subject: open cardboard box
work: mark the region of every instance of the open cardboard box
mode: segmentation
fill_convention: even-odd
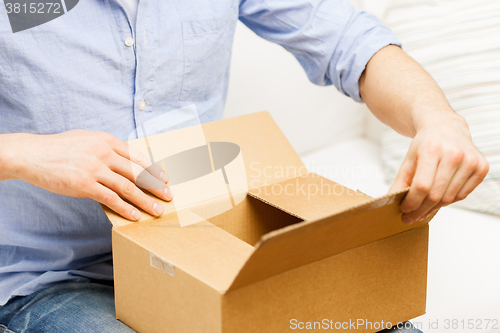
[[[163,202],[166,211],[159,219],[144,213],[140,222],[130,223],[105,207],[106,212],[113,225],[113,251],[117,318],[139,332],[232,332],[288,332],[295,328],[338,329],[345,331],[374,332],[425,313],[428,239],[428,219],[409,226],[401,222],[400,203],[407,191],[374,199],[358,191],[354,191],[307,171],[300,159],[268,113],[263,112],[181,129],[128,142],[148,154],[167,171],[175,197],[171,203]]]

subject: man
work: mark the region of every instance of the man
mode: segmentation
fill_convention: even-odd
[[[401,50],[395,36],[374,17],[364,12],[356,12],[347,1],[339,0],[246,0],[194,1],[128,0],[86,0],[56,20],[13,34],[7,18],[8,6],[0,9],[0,229],[0,329],[17,332],[130,332],[127,327],[114,319],[110,226],[98,203],[102,203],[126,218],[135,221],[142,217],[138,207],[157,217],[163,213],[162,205],[146,196],[135,184],[136,176],[149,165],[147,157],[129,148],[123,141],[136,136],[136,127],[161,114],[194,104],[203,123],[221,118],[227,89],[232,41],[237,18],[263,38],[280,44],[295,55],[313,83],[333,86],[357,101],[363,100],[378,118],[402,134],[413,137],[412,144],[391,191],[411,187],[401,207],[403,223],[411,223],[452,202],[464,199],[485,177],[489,165],[473,145],[466,122],[452,110],[438,86],[424,70]],[[172,200],[167,174],[151,171],[163,185],[152,191],[159,199]]]

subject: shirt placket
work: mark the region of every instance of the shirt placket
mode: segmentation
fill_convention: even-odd
[[[128,29],[121,29],[120,33],[123,38],[124,46],[128,49],[126,53],[126,63],[133,62],[134,66],[134,76],[133,89],[134,95],[132,96],[133,104],[132,110],[136,128],[140,126],[150,117],[150,113],[154,110],[154,73],[153,62],[148,60],[153,58],[150,54],[154,49],[155,39],[153,34],[154,29],[149,8],[154,5],[151,0],[140,0],[138,6],[135,25],[135,30],[129,17],[122,5],[117,1],[118,4],[126,15],[126,19],[128,23]]]
[[[153,115],[150,114],[155,110],[156,101],[154,91],[154,83],[155,79],[154,72],[154,58],[153,54],[155,51],[155,36],[154,34],[156,30],[154,26],[155,22],[150,8],[154,8],[154,4],[155,0],[140,0],[138,8],[136,26],[135,46],[136,64],[134,107],[136,127],[138,127]]]

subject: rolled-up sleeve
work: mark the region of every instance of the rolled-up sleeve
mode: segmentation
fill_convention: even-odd
[[[359,92],[359,79],[368,62],[377,51],[390,44],[402,46],[391,30],[387,28],[373,15],[363,11],[356,11],[347,0],[243,0],[240,4],[240,20],[258,35],[265,39],[281,45],[295,56],[306,72],[311,82],[321,86],[334,84],[337,89],[358,102],[362,102]]]

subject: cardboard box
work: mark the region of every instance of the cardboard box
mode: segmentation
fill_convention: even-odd
[[[294,329],[308,328],[363,332],[374,332],[425,313],[428,239],[428,219],[408,226],[401,222],[400,203],[407,191],[375,199],[309,172],[268,113],[263,112],[177,130],[128,142],[150,156],[168,171],[175,198],[171,203],[163,202],[165,213],[157,219],[143,212],[143,217],[138,223],[130,223],[107,208],[106,212],[113,225],[113,251],[117,318],[138,332],[235,333],[289,332]]]

